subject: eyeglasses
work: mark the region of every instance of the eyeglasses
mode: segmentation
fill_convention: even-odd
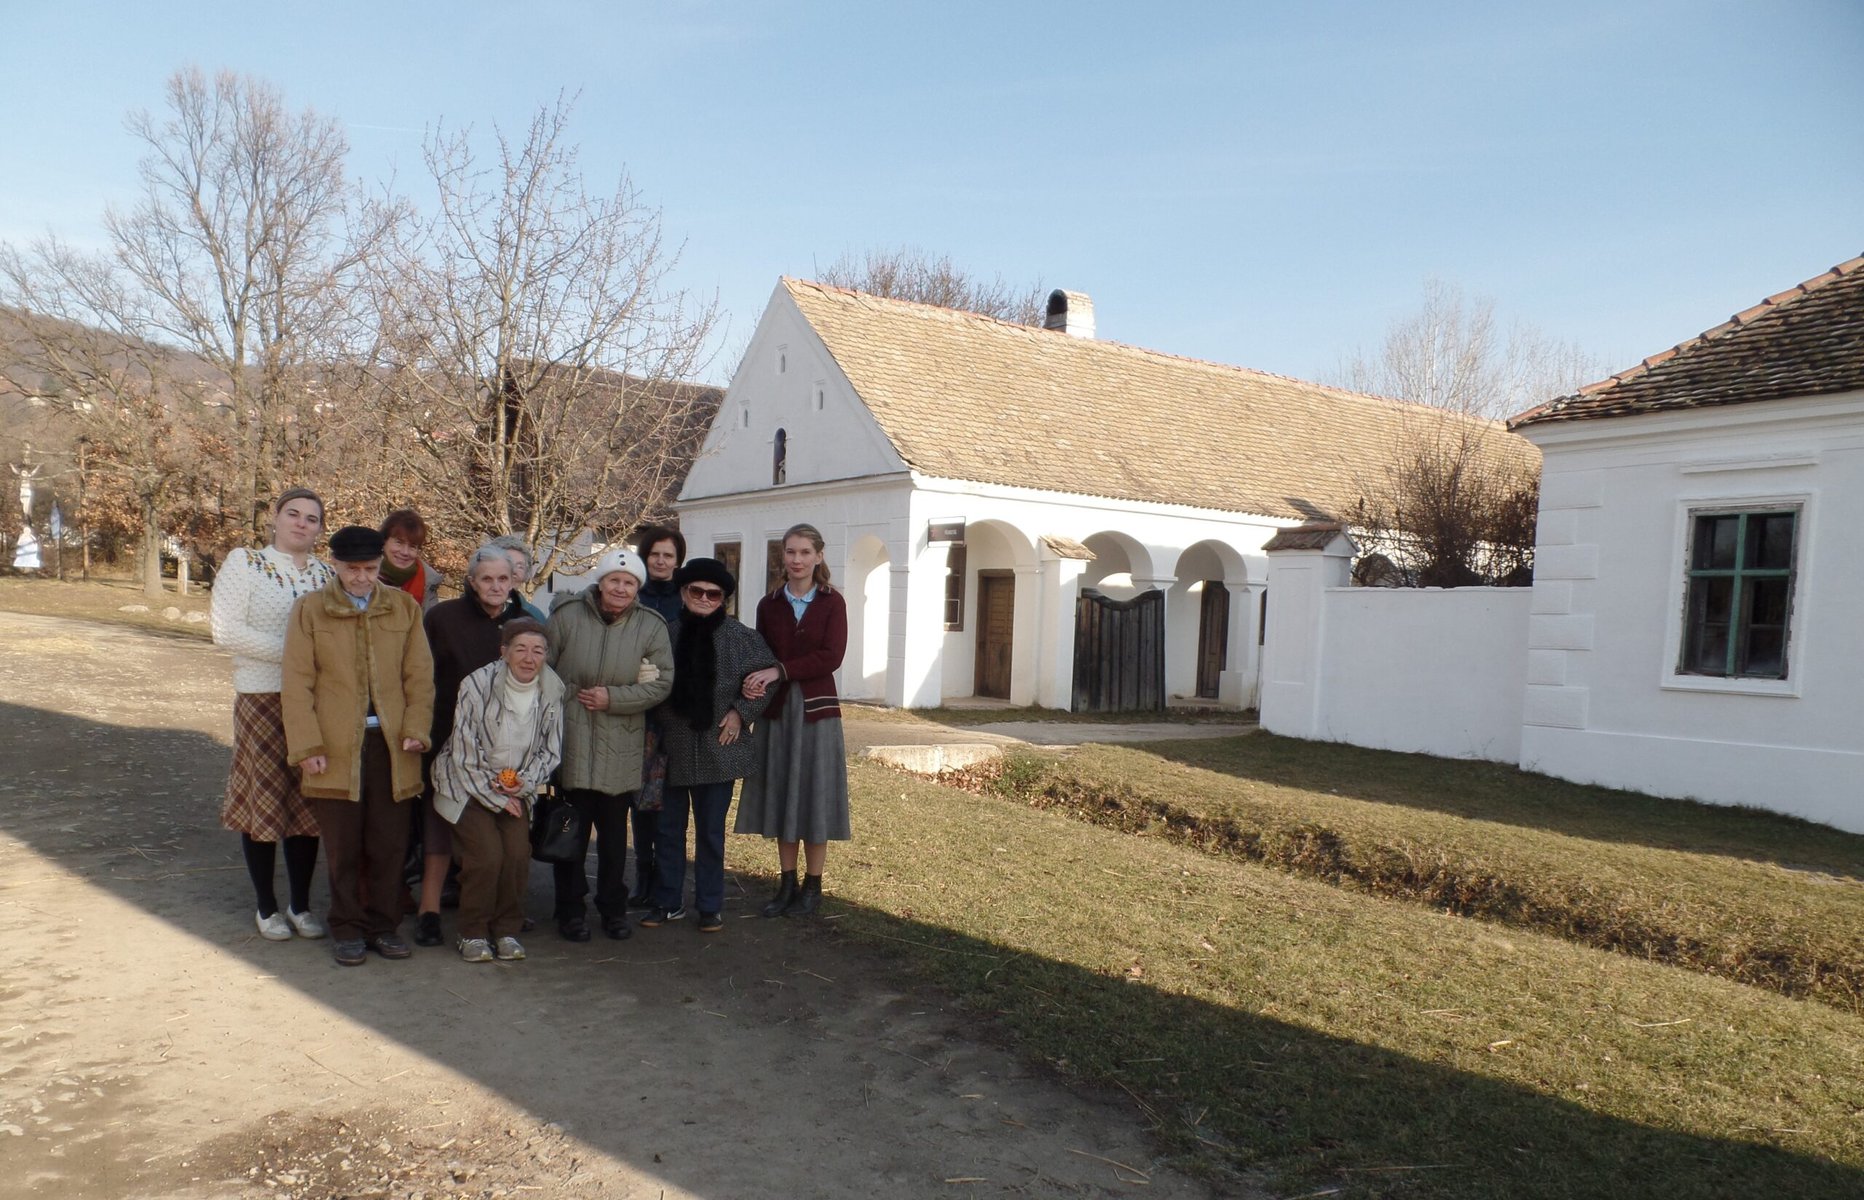
[[[709,601],[722,601],[724,594],[723,589],[718,587],[707,587],[696,585],[688,585],[685,590],[688,596],[696,600]]]

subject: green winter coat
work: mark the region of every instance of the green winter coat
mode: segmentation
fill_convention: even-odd
[[[645,712],[668,697],[674,680],[671,646],[666,622],[655,612],[636,602],[616,622],[608,623],[599,610],[599,590],[593,586],[558,605],[548,620],[549,664],[565,685],[563,750],[558,779],[560,787],[616,794],[639,790],[643,776]],[[576,698],[577,691],[594,685],[607,688],[609,704],[605,711],[589,711]],[[659,669],[659,678],[647,683],[637,682],[643,658]]]

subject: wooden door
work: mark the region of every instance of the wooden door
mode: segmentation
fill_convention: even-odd
[[[1196,694],[1199,698],[1214,699],[1218,697],[1221,672],[1227,667],[1227,634],[1229,622],[1229,592],[1221,580],[1205,580],[1202,586],[1197,665]]]
[[[1014,577],[1011,572],[980,570],[978,574],[976,662],[974,692],[977,696],[1008,699],[1011,693],[1011,675],[1014,611]]]

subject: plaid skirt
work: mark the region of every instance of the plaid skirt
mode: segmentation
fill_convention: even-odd
[[[238,693],[234,710],[233,758],[220,819],[223,827],[246,834],[256,841],[275,841],[294,836],[318,836],[319,829],[311,808],[300,792],[299,772],[287,763],[287,742],[283,724],[281,696],[276,693]]]

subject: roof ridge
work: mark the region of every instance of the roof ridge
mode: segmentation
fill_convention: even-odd
[[[1737,312],[1728,319],[1667,349],[1647,357],[1631,367],[1584,386],[1574,393],[1552,399],[1509,418],[1506,423],[1510,429],[1558,412],[1574,402],[1599,396],[1630,381],[1646,376],[1657,367],[1695,348],[1710,344],[1739,330],[1749,328],[1757,322],[1849,275],[1864,270],[1864,254],[1841,262],[1820,273]]]
[[[1217,372],[1231,373],[1284,382],[1324,392],[1350,401],[1406,409],[1429,410],[1500,428],[1505,426],[1501,420],[1458,413],[1422,402],[1360,391],[1242,365],[1218,362],[1108,339],[1074,337],[1057,330],[1015,322],[963,309],[878,295],[836,285],[782,275],[781,282],[788,286],[813,289],[826,295],[861,302],[871,301],[886,306],[917,310],[929,316],[953,317],[1012,332],[1064,337],[1069,343],[1190,365]]]

